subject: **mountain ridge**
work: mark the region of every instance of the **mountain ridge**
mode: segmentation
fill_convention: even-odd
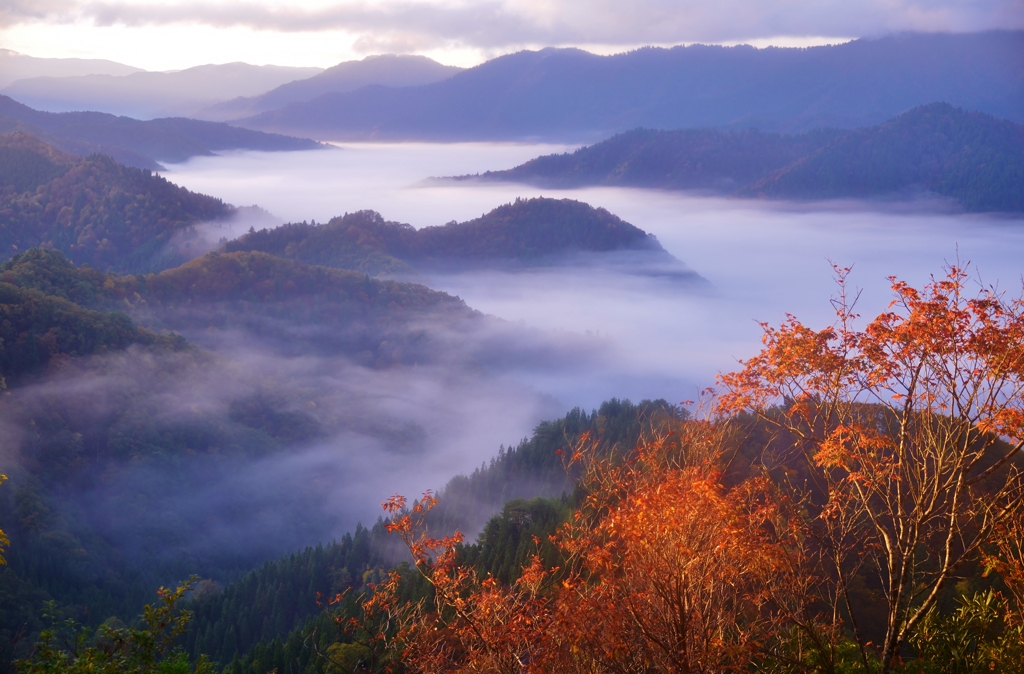
[[[599,56],[576,49],[525,51],[499,57],[432,85],[405,89],[369,87],[343,94],[330,94],[236,122],[249,128],[306,135],[328,140],[502,140],[531,138],[567,141],[590,141],[639,126],[655,128],[713,127],[797,132],[825,126],[852,127],[881,122],[912,107],[939,100],[1024,122],[1024,73],[1011,65],[1024,57],[1024,31],[994,32],[966,34],[907,34],[822,47],[762,49],[697,45],[667,49],[649,47],[613,56]]]
[[[52,113],[35,110],[0,93],[0,134],[20,131],[33,134],[65,151],[83,156],[99,153],[105,154],[124,164],[143,169],[161,170],[160,160],[176,164],[194,156],[210,156],[219,151],[237,149],[272,151],[287,151],[317,149],[325,147],[312,140],[249,130],[220,123],[181,118],[168,118],[143,121],[99,112],[78,112]]]
[[[637,257],[630,261],[694,280],[703,280],[664,250],[655,237],[608,212],[577,200],[541,198],[518,199],[470,221],[416,229],[407,224],[387,221],[375,211],[361,211],[337,217],[321,225],[295,223],[249,233],[224,245],[225,252],[259,251],[313,264],[358,270],[371,275],[404,277],[419,272],[443,272],[482,268],[510,270],[578,262],[601,262],[603,254],[618,253]]]
[[[387,54],[367,57],[361,60],[342,62],[311,77],[283,84],[272,90],[256,96],[237,98],[209,106],[197,112],[196,117],[213,121],[229,121],[277,109],[292,103],[306,101],[327,93],[345,93],[371,84],[392,87],[405,87],[429,84],[448,78],[464,69],[453,66],[446,66],[423,56]]]
[[[236,62],[224,64],[208,64],[171,72],[135,72],[124,75],[97,74],[57,77],[22,78],[3,88],[0,92],[32,108],[52,112],[94,111],[132,117],[140,120],[181,116],[193,116],[200,109],[229,98],[258,95],[286,83],[314,76],[324,70],[315,67],[258,66]]]
[[[455,178],[523,182],[540,186],[569,188],[590,185],[612,185],[666,189],[704,189],[735,196],[804,199],[876,198],[927,191],[955,201],[967,211],[1024,211],[1024,125],[940,103],[921,106],[877,126],[851,130],[826,129],[795,135],[708,129],[663,131],[640,128],[566,154],[541,156],[511,169]]]
[[[70,76],[94,74],[126,75],[135,72],[143,72],[144,69],[104,59],[58,58],[44,58],[34,57],[7,49],[0,49],[0,87],[5,87],[19,79],[46,76]]]

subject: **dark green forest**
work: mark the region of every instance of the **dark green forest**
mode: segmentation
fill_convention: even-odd
[[[504,265],[508,266],[550,264],[568,254],[585,252],[640,251],[659,261],[672,260],[654,237],[603,209],[568,199],[530,198],[503,205],[471,221],[415,229],[408,224],[386,221],[374,211],[361,211],[334,218],[322,225],[298,223],[250,233],[225,245],[225,251],[258,251],[315,264],[359,270],[371,275],[407,273],[416,270]]]
[[[955,201],[966,211],[1024,211],[1024,125],[938,103],[917,107],[881,125],[851,130],[824,129],[793,135],[755,131],[725,131],[710,129],[634,130],[566,154],[540,157],[512,169],[463,178],[524,182],[549,187],[575,187],[587,185],[615,185],[664,189],[705,190],[738,196],[801,199],[904,197],[927,191]]]

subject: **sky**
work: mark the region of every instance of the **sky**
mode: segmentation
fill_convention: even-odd
[[[699,43],[808,46],[905,31],[950,32],[1024,28],[1024,0],[715,0],[385,0],[0,0],[0,47],[36,57],[107,59],[151,70],[180,69],[202,64],[241,61],[257,64],[328,67],[339,62],[381,53],[420,53],[449,65],[472,66],[499,55],[529,48],[577,46],[597,53],[615,53],[642,46]]]

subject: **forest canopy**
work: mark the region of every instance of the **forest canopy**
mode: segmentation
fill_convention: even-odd
[[[607,253],[617,251],[632,251],[646,255],[653,262],[670,262],[674,260],[652,236],[603,209],[570,199],[541,198],[518,199],[469,221],[415,229],[411,225],[384,220],[376,211],[361,211],[334,218],[322,225],[299,223],[250,233],[225,245],[226,252],[255,250],[310,263],[358,270],[372,275],[409,273],[415,270],[503,265],[522,266],[550,264],[573,253]]]
[[[180,264],[183,260],[167,248],[172,236],[202,222],[228,218],[235,210],[220,200],[191,192],[145,170],[127,167],[104,155],[79,158],[60,152],[28,133],[0,134],[0,258],[6,258],[33,247],[57,248],[76,264],[88,263],[96,269],[142,272]]]

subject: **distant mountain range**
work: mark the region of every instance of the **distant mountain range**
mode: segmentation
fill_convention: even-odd
[[[55,76],[23,78],[2,89],[1,93],[33,108],[50,112],[97,111],[143,119],[178,116],[193,116],[202,108],[236,97],[257,95],[289,82],[311,77],[324,70],[312,67],[256,66],[243,63],[231,63],[219,65],[204,65],[173,72],[136,72],[128,74],[89,74],[74,76]]]
[[[471,268],[517,268],[581,262],[596,262],[606,253],[626,254],[630,262],[640,262],[646,273],[677,276],[698,282],[702,279],[665,251],[654,237],[603,209],[569,199],[534,198],[503,205],[472,221],[416,229],[407,224],[388,221],[374,211],[362,211],[337,217],[322,225],[299,223],[252,232],[224,245],[225,252],[257,251],[319,265],[357,270],[373,275],[406,275],[415,271],[441,272]]]
[[[20,131],[36,135],[65,152],[85,156],[95,153],[106,154],[127,165],[154,170],[162,169],[161,161],[177,163],[194,156],[212,155],[219,151],[238,149],[273,151],[304,150],[324,147],[314,141],[238,128],[225,124],[181,118],[170,118],[144,121],[97,112],[50,113],[38,111],[21,104],[8,97],[0,95],[0,134]]]
[[[97,59],[57,58],[41,58],[28,56],[8,49],[0,49],[0,88],[5,87],[20,79],[40,77],[68,77],[98,74],[121,76],[137,72],[144,72],[142,69],[107,60]]]
[[[241,97],[208,107],[194,114],[197,118],[215,121],[228,121],[281,108],[292,103],[307,101],[328,93],[344,93],[372,85],[395,87],[419,86],[433,83],[446,79],[464,69],[457,67],[443,65],[426,57],[410,55],[372,55],[358,61],[346,61],[305,79],[297,79],[258,96]]]
[[[394,88],[373,86],[346,93],[333,93],[238,121],[248,128],[334,140],[461,140],[542,139],[564,141],[591,141],[640,126],[661,129],[707,127],[797,132],[822,127],[848,128],[876,124],[916,106],[939,100],[1024,123],[1024,31],[963,34],[906,34],[878,39],[862,39],[839,45],[799,49],[703,46],[648,48],[612,56],[599,56],[575,49],[545,49],[502,56],[437,83],[419,87]]]
[[[916,108],[878,126],[852,130],[820,130],[797,135],[707,129],[662,131],[637,129],[567,154],[543,156],[511,169],[462,178],[523,182],[548,187],[576,187],[588,185],[613,185],[667,189],[708,189],[734,195],[799,199],[867,198],[927,191],[955,200],[969,211],[1024,211],[1024,125],[937,103]]]
[[[59,151],[29,134],[0,135],[0,259],[5,259],[27,249],[41,246],[60,250],[77,264],[87,263],[96,268],[140,272],[177,265],[185,260],[167,249],[172,236],[202,222],[229,218],[236,210],[218,199],[193,193],[145,170],[123,166],[103,155],[80,158]]]

